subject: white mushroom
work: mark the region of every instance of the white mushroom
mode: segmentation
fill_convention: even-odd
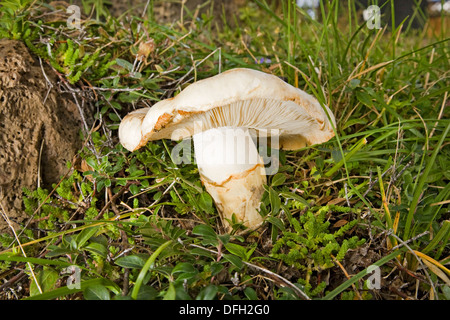
[[[258,211],[266,180],[264,164],[250,135],[248,129],[259,131],[277,129],[280,148],[292,150],[327,141],[335,135],[330,121],[335,122],[334,116],[327,106],[322,107],[315,98],[301,90],[290,85],[273,75],[250,69],[236,68],[204,80],[198,81],[182,90],[176,97],[158,102],[153,107],[140,109],[130,113],[122,121],[119,128],[119,137],[123,146],[130,151],[136,150],[152,140],[165,139],[178,140],[193,136],[195,156],[201,179],[206,189],[214,200],[226,229],[230,230],[229,222],[234,214],[237,220],[253,230],[264,221]]]

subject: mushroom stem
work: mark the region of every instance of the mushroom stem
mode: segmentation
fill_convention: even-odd
[[[264,164],[253,141],[248,129],[242,128],[221,127],[204,131],[193,135],[195,157],[202,182],[208,192],[213,198],[226,231],[230,231],[232,218],[234,213],[237,221],[242,223],[247,227],[253,229],[259,226],[264,221],[258,211],[266,180]]]

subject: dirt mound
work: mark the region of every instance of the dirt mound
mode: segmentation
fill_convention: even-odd
[[[70,98],[58,93],[55,87],[51,88],[47,80],[55,84],[56,76],[51,69],[32,57],[24,44],[18,41],[0,39],[0,201],[1,207],[12,221],[16,223],[22,222],[29,217],[23,212],[23,188],[36,189],[39,181],[41,187],[51,187],[52,183],[58,182],[60,178],[67,171],[66,162],[72,159],[82,144],[78,136],[81,125],[77,108]],[[4,219],[0,215],[0,233],[7,231],[8,227]]]

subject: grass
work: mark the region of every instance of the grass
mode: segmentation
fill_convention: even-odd
[[[0,9],[0,29],[2,36],[24,41],[30,49],[58,72],[60,84],[81,101],[81,93],[93,113],[84,110],[83,148],[79,151],[77,163],[69,163],[67,175],[58,183],[45,189],[27,190],[24,203],[31,220],[15,237],[8,234],[1,235],[0,278],[5,293],[22,281],[26,289],[18,298],[41,299],[275,299],[449,299],[449,200],[450,196],[448,95],[449,87],[449,38],[427,38],[425,30],[401,32],[407,24],[370,30],[358,17],[356,7],[349,1],[346,7],[335,1],[319,7],[319,21],[312,20],[290,1],[284,1],[278,11],[264,0],[254,0],[240,10],[233,27],[227,23],[218,27],[207,13],[191,23],[162,25],[139,16],[112,18],[101,2],[85,2],[87,12],[94,13],[83,22],[86,35],[65,28],[65,19],[41,20],[56,9],[39,2],[11,2]],[[293,85],[313,94],[331,109],[337,119],[336,137],[324,144],[290,152],[280,151],[280,171],[269,179],[261,210],[267,221],[265,230],[244,235],[218,233],[218,216],[212,200],[200,184],[196,165],[176,165],[169,156],[176,142],[164,141],[150,143],[142,150],[129,153],[118,143],[117,129],[122,117],[133,109],[172,96],[191,82],[234,67],[251,67],[278,75]],[[368,289],[369,266],[379,266],[383,278],[380,289]],[[70,264],[78,267],[81,286],[76,290],[67,286],[70,274],[60,275]],[[142,62],[135,61],[141,43],[149,43]],[[48,39],[52,44],[52,55],[40,39]],[[272,249],[275,243],[286,243],[288,247]],[[357,247],[345,247],[353,237]]]

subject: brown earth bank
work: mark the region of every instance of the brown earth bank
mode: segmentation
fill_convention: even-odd
[[[32,56],[25,45],[20,41],[0,39],[0,209],[11,221],[14,228],[19,223],[23,223],[29,216],[24,212],[23,199],[23,187],[34,191],[38,186],[48,187],[57,182],[67,172],[66,163],[72,159],[81,146],[81,140],[79,136],[81,125],[80,117],[75,103],[71,101],[71,95],[59,92],[55,86],[57,76],[52,69]],[[9,227],[3,214],[0,218],[0,233],[8,231]]]

